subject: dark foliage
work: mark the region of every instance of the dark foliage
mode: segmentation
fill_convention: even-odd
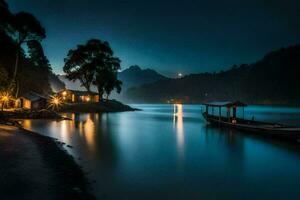
[[[96,85],[98,90],[99,95],[102,97],[104,92],[108,98],[112,90],[117,89],[117,93],[121,91],[121,82],[117,78],[117,73],[120,68],[120,62],[121,62],[118,58],[113,56],[113,52],[109,45],[110,43],[96,39],[90,39],[86,44],[82,45],[78,45],[76,49],[70,50],[66,59],[65,60],[64,72],[66,73],[66,77],[70,80],[74,81],[78,79],[88,92],[92,84]]]
[[[0,1],[0,68],[5,70],[4,74],[7,74],[7,79],[11,81],[9,88],[6,88],[6,90],[11,88],[15,78],[18,86],[19,94],[25,93],[31,90],[43,94],[48,94],[52,91],[49,85],[49,77],[52,73],[50,64],[44,53],[43,49],[39,41],[45,38],[45,30],[40,24],[38,20],[33,17],[30,13],[20,12],[16,14],[11,13],[5,1]],[[26,56],[25,52],[21,46],[21,44],[26,42],[28,51],[28,55]],[[16,66],[18,69],[18,73],[16,73]]]

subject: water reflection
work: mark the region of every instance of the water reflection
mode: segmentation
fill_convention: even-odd
[[[81,135],[86,142],[88,147],[90,150],[91,151],[95,151],[95,128],[94,121],[95,119],[93,118],[94,114],[88,114],[85,121],[84,121],[80,123],[84,125],[80,125],[81,129]]]
[[[111,123],[113,120],[108,120],[108,114],[89,113],[87,114],[73,114],[64,114],[64,116],[69,118],[73,120],[71,120],[56,122],[51,122],[50,131],[55,137],[64,142],[73,146],[73,149],[67,149],[70,153],[76,156],[79,154],[81,154],[80,158],[86,160],[92,160],[92,162],[96,162],[97,165],[93,166],[99,168],[108,168],[113,169],[112,165],[113,166],[116,160],[115,147],[112,139],[111,130]]]
[[[177,148],[181,158],[185,157],[184,156],[184,142],[185,144],[184,137],[184,132],[183,115],[183,105],[181,104],[174,104],[174,105],[173,124],[176,130],[177,142]]]
[[[32,127],[30,126],[32,125],[31,120],[23,120],[23,123],[22,124],[25,130],[26,129],[31,130]]]
[[[237,131],[230,129],[207,126],[204,131],[205,135],[205,141],[204,146],[206,147],[207,151],[210,155],[210,159],[218,158],[214,162],[218,163],[217,166],[223,166],[225,172],[226,171],[227,175],[232,176],[232,180],[234,180],[236,176],[240,177],[244,177],[245,167],[245,161],[249,152],[246,153],[246,147],[243,135],[242,135]],[[251,139],[248,139],[248,144],[254,148],[251,143]],[[222,154],[223,158],[216,156]]]
[[[69,138],[69,134],[73,127],[72,126],[70,123],[70,122],[63,120],[60,125],[60,130],[61,138],[69,144],[70,142]],[[53,127],[54,125],[53,129],[56,129],[58,125],[58,123],[57,122],[53,122],[52,125]]]
[[[84,168],[93,182],[94,191],[99,199],[106,197],[106,199],[192,199],[278,199],[300,199],[300,195],[298,192],[300,175],[299,171],[300,165],[300,154],[299,145],[290,150],[279,142],[268,141],[228,129],[223,129],[206,126],[199,105],[135,105],[144,110],[140,112],[133,112],[102,114],[67,114],[74,121],[65,121],[57,122],[38,120],[24,120],[24,127],[58,139],[74,147],[67,150],[76,158],[81,157],[78,161]],[[284,120],[286,115],[276,112],[271,116],[279,120]],[[300,109],[295,120],[300,121]],[[250,106],[251,112],[257,112],[254,108]],[[264,118],[267,122],[271,118]]]

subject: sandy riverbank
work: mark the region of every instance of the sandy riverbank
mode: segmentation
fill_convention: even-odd
[[[94,198],[88,191],[88,182],[81,169],[75,162],[72,157],[60,148],[57,142],[50,138],[28,131],[9,126],[0,125],[0,194],[1,200],[38,199],[48,200],[71,199],[89,200]]]

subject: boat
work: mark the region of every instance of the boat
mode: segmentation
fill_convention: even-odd
[[[295,141],[300,140],[300,127],[296,127],[282,124],[274,123],[263,122],[254,120],[253,116],[251,120],[245,118],[245,113],[244,109],[247,105],[239,101],[232,102],[230,101],[225,101],[223,102],[215,102],[205,103],[205,111],[201,113],[205,119],[210,125],[220,127],[227,127],[239,130],[246,132],[253,133],[257,135],[266,136],[270,137],[283,139],[288,140],[293,140]],[[242,117],[237,117],[237,111],[238,107],[242,109]],[[222,116],[222,109],[226,108],[226,116]],[[217,110],[217,114],[215,116],[215,110]]]

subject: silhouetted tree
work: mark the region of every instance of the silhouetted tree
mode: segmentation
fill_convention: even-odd
[[[11,13],[5,1],[1,0],[0,1],[0,66],[6,70],[10,84],[5,90],[11,92],[11,94],[25,93],[31,90],[40,93],[48,94],[51,90],[48,80],[49,69],[50,65],[45,55],[44,55],[42,47],[38,41],[42,40],[45,36],[45,31],[40,24],[31,14],[22,12],[15,15]],[[28,52],[23,50],[24,44],[26,44]]]
[[[33,70],[40,74],[38,75],[40,76],[35,77],[36,82],[39,84],[42,89],[42,93],[45,94],[50,93],[49,78],[52,73],[52,69],[48,59],[47,58],[44,53],[42,46],[39,41],[33,40],[32,40],[28,42],[27,41],[29,60],[30,64],[35,68]]]
[[[65,58],[65,64],[63,70],[66,74],[66,76],[68,79],[73,81],[78,80],[80,81],[82,86],[86,88],[87,91],[89,91],[95,75],[95,71],[96,67],[93,63],[95,62],[96,55],[93,54],[93,49],[90,48],[86,45],[78,45],[77,48],[68,52],[67,58]]]
[[[32,14],[24,12],[20,12],[16,14],[15,14],[12,21],[10,21],[10,24],[6,28],[7,33],[11,36],[10,37],[14,39],[16,43],[17,49],[15,61],[15,66],[13,76],[13,81],[16,81],[17,73],[19,65],[20,53],[22,44],[23,44],[31,40],[36,40],[40,41],[46,37],[45,33],[45,29],[42,27],[40,23]],[[18,95],[18,89],[15,94]]]
[[[9,83],[9,77],[7,72],[5,68],[0,66],[0,92],[2,91],[6,91]]]
[[[96,75],[94,83],[97,87],[99,95],[102,96],[105,92],[106,94],[107,100],[111,92],[112,92],[115,88],[119,94],[121,92],[121,88],[122,82],[118,80],[117,75],[117,73],[120,68],[120,62],[121,62],[118,58],[112,57],[112,53],[106,60],[106,61],[103,66],[98,68],[96,72]]]
[[[106,69],[101,69],[103,70],[98,71],[96,77],[96,83],[98,88],[99,94],[101,91],[101,95],[102,97],[105,92],[107,100],[109,96],[114,89],[116,89],[117,93],[120,93],[122,89],[121,86],[122,86],[122,82],[121,81],[117,79],[117,72],[115,71],[110,70]]]
[[[238,67],[235,63],[231,68],[231,70],[235,70],[239,68]]]
[[[8,7],[7,3],[3,0],[0,0],[0,7],[8,8]]]
[[[10,24],[11,21],[13,16],[11,12],[9,10],[8,6],[6,2],[2,0],[0,0],[0,27],[2,30],[7,29],[9,24]]]
[[[116,88],[119,92],[121,86],[120,81],[117,80],[117,73],[120,68],[120,59],[113,56],[113,52],[110,47],[108,42],[103,42],[97,39],[91,39],[84,45],[78,45],[76,49],[70,50],[66,59],[65,60],[64,72],[69,80],[79,80],[84,87],[89,91],[91,84],[97,85],[99,96],[103,96],[104,92],[109,95],[112,90]]]
[[[112,91],[116,89],[117,94],[118,93],[121,93],[122,89],[122,81],[118,80],[116,76],[114,74],[113,78],[110,79],[105,87],[105,90],[107,97],[108,100],[110,94],[111,94]]]
[[[50,65],[49,61],[45,55],[44,52],[43,48],[40,42],[36,40],[31,40],[27,42],[28,49],[28,53],[30,58],[29,60],[31,61],[33,65],[42,69],[48,72],[52,71],[52,69]]]

